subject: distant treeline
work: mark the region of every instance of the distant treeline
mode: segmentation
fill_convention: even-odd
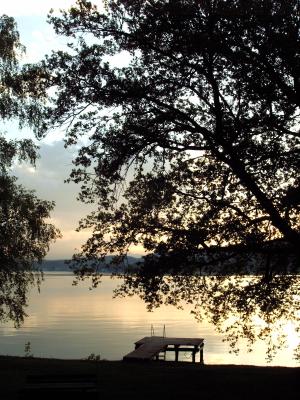
[[[127,265],[134,270],[139,267],[135,264],[142,260],[136,257],[128,256],[127,259],[126,264],[117,264],[109,265],[112,259],[112,256],[107,256],[105,262],[100,262],[99,272],[120,272],[124,271],[127,267]],[[58,259],[60,260],[43,260],[42,264],[38,265],[38,268],[45,272],[72,272],[72,268],[70,267],[69,260],[64,260]]]

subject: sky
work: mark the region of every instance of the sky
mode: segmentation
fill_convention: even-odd
[[[79,189],[77,185],[64,183],[72,167],[72,156],[75,150],[71,148],[65,149],[62,140],[64,133],[57,131],[51,133],[44,139],[38,143],[40,147],[40,156],[35,169],[27,164],[15,165],[13,173],[26,188],[35,190],[37,195],[42,199],[55,201],[56,205],[54,210],[51,214],[51,222],[60,229],[63,237],[50,246],[50,250],[46,257],[48,259],[70,259],[76,248],[77,250],[92,233],[88,231],[76,232],[78,221],[92,210],[92,206],[85,205],[75,200]],[[26,48],[26,53],[21,62],[38,62],[45,54],[65,47],[65,39],[56,35],[51,27],[47,22],[47,14],[51,8],[57,11],[61,8],[69,8],[76,0],[0,0],[0,13],[14,17],[17,23],[21,42]],[[26,129],[19,131],[17,123],[10,122],[0,129],[10,138],[33,137],[33,133]],[[144,252],[140,247],[132,249],[131,255],[140,255]],[[93,3],[102,8],[102,0],[94,0]]]

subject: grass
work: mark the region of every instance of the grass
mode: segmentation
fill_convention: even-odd
[[[4,400],[18,399],[18,391],[24,386],[27,375],[42,374],[97,374],[99,399],[124,399],[139,400],[160,398],[165,400],[172,399],[201,399],[205,400],[232,399],[244,400],[269,399],[297,399],[300,392],[300,368],[242,366],[224,365],[204,365],[185,363],[163,362],[132,363],[117,361],[102,361],[43,359],[0,356],[0,380],[1,386],[0,397]]]

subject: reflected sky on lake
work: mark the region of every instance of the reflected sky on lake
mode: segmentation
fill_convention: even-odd
[[[24,344],[30,341],[32,353],[37,356],[64,358],[83,358],[92,353],[100,354],[102,359],[117,360],[132,350],[134,342],[149,334],[153,324],[156,335],[162,335],[165,324],[167,336],[184,337],[201,337],[205,339],[204,356],[206,363],[267,365],[265,359],[266,346],[263,342],[256,344],[254,349],[250,354],[242,347],[239,355],[229,354],[228,345],[222,341],[223,337],[215,332],[213,327],[206,322],[197,323],[187,308],[180,310],[170,306],[163,306],[153,312],[147,312],[145,305],[141,300],[135,297],[131,297],[112,299],[112,292],[119,282],[103,276],[103,282],[98,289],[90,291],[87,283],[72,286],[73,277],[56,274],[50,274],[45,276],[40,295],[35,287],[31,292],[27,311],[29,315],[20,329],[13,328],[12,324],[1,324],[0,329],[0,342],[1,354],[24,355]],[[289,341],[289,347],[278,353],[271,365],[299,366],[293,358],[293,349],[299,341],[290,322],[285,328]],[[189,361],[188,355],[182,354],[182,360]]]

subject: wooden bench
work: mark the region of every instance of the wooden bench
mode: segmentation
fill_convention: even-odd
[[[59,375],[57,374],[53,375],[31,375],[27,377],[24,389],[20,392],[19,399],[26,400],[32,400],[37,399],[42,400],[49,399],[53,400],[68,399],[76,400],[91,399],[97,399],[97,379],[96,375],[84,374],[79,375],[75,374],[65,374]]]

